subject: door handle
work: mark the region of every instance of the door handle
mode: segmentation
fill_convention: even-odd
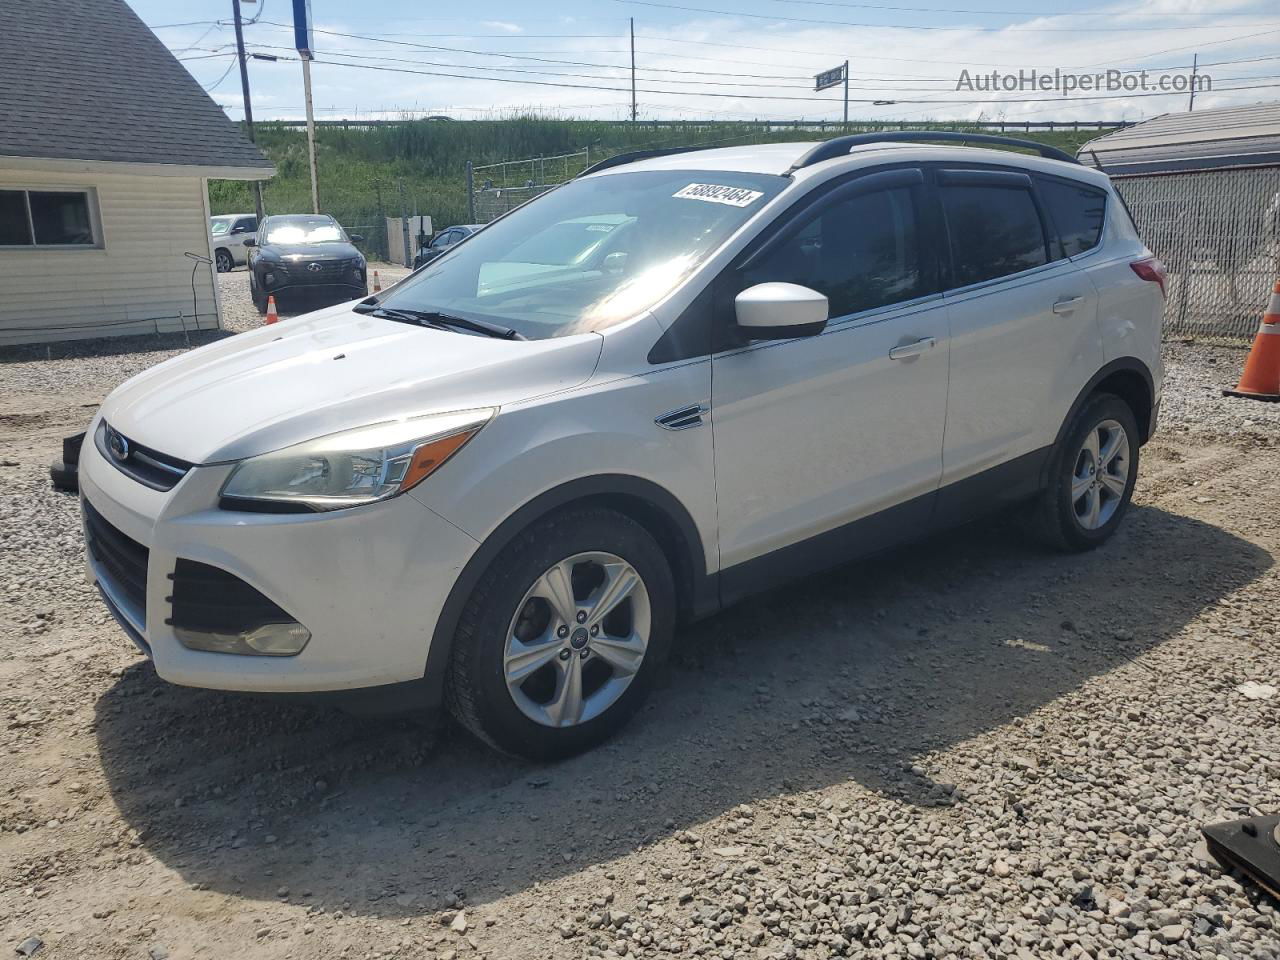
[[[1073,313],[1083,302],[1084,299],[1082,295],[1058,300],[1052,305],[1052,310],[1055,314],[1062,315],[1067,315]]]
[[[916,357],[926,352],[935,346],[936,340],[932,337],[926,337],[912,343],[895,347],[889,351],[889,358],[897,360],[904,360]]]

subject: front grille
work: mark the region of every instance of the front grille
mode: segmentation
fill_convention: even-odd
[[[287,269],[287,275],[296,282],[306,282],[327,283],[340,281],[351,278],[355,273],[351,263],[343,261],[313,261],[309,263],[294,263],[289,265]]]
[[[140,483],[153,489],[164,491],[171,490],[192,468],[194,464],[164,454],[129,439],[103,421],[95,434],[95,444],[102,456],[120,471]]]
[[[178,628],[201,632],[237,634],[250,631],[267,623],[290,623],[295,619],[254,588],[225,570],[182,558],[176,561],[174,572],[168,576],[173,582],[173,593],[168,599],[172,606],[172,615],[165,623]]]
[[[146,609],[146,587],[149,552],[148,548],[129,537],[108,522],[87,500],[83,500],[87,547],[91,557],[99,566],[99,576],[108,581],[108,586],[129,601],[140,614]]]

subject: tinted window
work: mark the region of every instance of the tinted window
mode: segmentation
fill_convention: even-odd
[[[1041,222],[1031,193],[1026,189],[984,185],[944,185],[940,190],[946,218],[954,274],[952,286],[958,287],[1019,272],[1048,262]]]
[[[1060,240],[1064,256],[1070,257],[1091,249],[1099,243],[1103,225],[1106,206],[1106,194],[1089,187],[1059,180],[1039,179],[1039,188],[1051,220]]]
[[[94,243],[86,194],[79,192],[58,192],[30,191],[28,195],[36,243],[42,245],[87,245]]]
[[[256,228],[256,218],[241,218],[237,220],[233,229],[237,232],[253,232]]]
[[[25,192],[14,190],[0,190],[0,245],[31,245],[32,241],[26,206]]]
[[[854,196],[827,206],[814,220],[744,273],[745,286],[774,281],[797,283],[827,295],[833,318],[909,299],[928,293],[919,254],[916,209],[910,188],[896,188]]]

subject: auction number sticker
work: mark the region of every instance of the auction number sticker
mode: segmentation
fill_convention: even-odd
[[[672,195],[676,198],[693,199],[739,207],[746,207],[763,196],[763,192],[724,185],[691,183]]]

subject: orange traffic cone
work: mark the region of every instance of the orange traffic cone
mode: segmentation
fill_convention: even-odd
[[[269,295],[266,313],[264,323],[268,325],[277,323],[279,319],[274,295]]]
[[[1246,362],[1238,386],[1233,390],[1223,390],[1224,395],[1276,402],[1280,402],[1280,282],[1277,282]]]
[[[379,276],[378,271],[375,269],[373,273],[373,293],[377,293],[381,291],[382,287]]]

